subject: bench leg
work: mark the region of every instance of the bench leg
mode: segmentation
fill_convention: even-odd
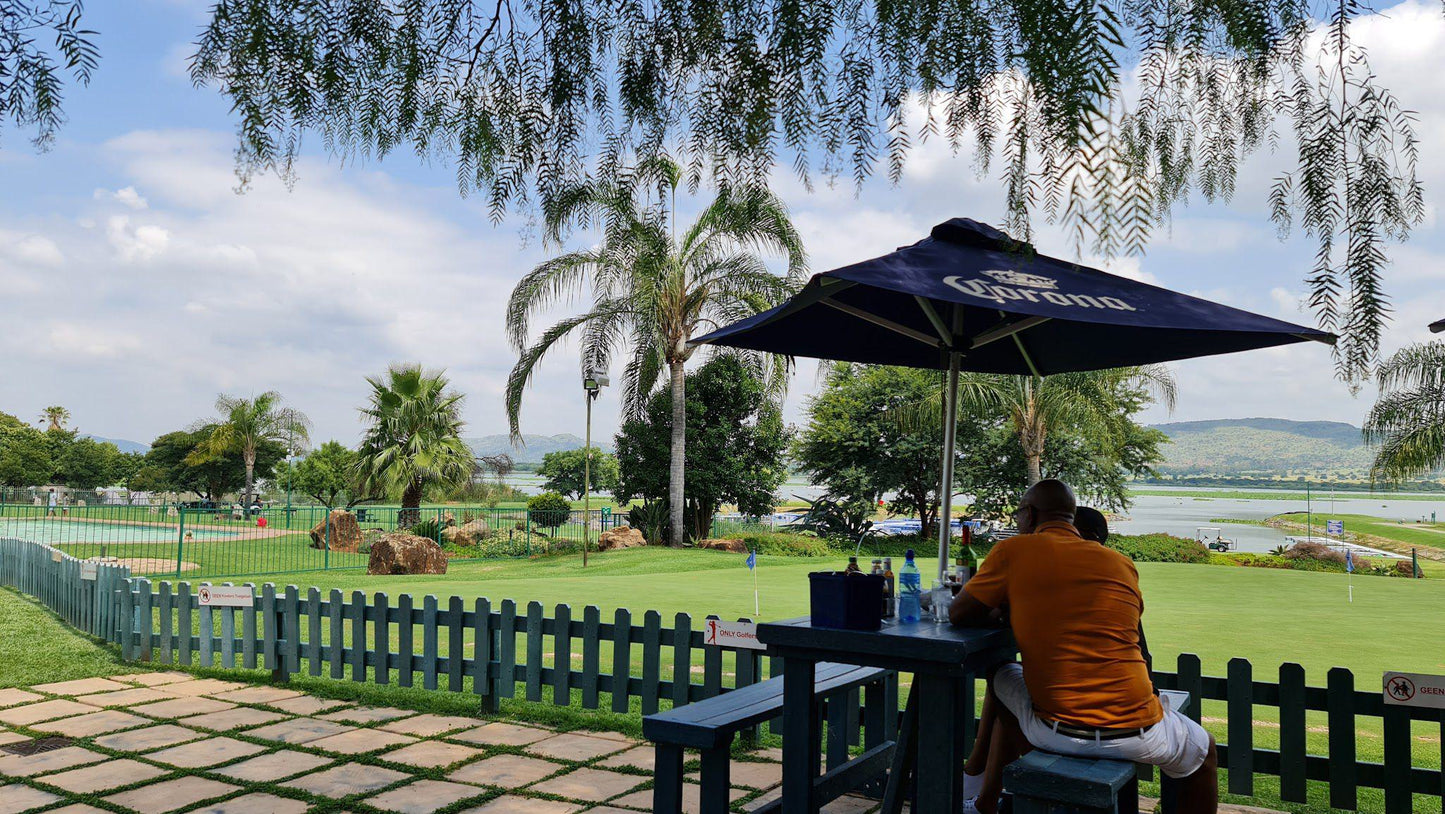
[[[918,718],[916,689],[910,691],[906,708],[903,714],[898,735],[898,743],[888,778],[880,814],[900,814],[905,799],[911,789],[913,772],[917,760],[918,748],[917,736]]]
[[[818,702],[814,692],[815,671],[813,662],[799,658],[788,658],[783,663],[784,690],[783,740],[784,744],[782,807],[785,814],[814,814],[818,808],[814,801],[813,784],[818,775],[820,759],[820,750],[816,734],[816,722],[818,718]]]
[[[730,744],[733,737],[729,736],[726,742],[715,748],[702,751],[701,764],[700,814],[725,814],[729,811],[730,795]]]
[[[830,770],[849,761],[849,745],[848,708],[850,704],[850,693],[837,693],[826,699],[826,768]]]
[[[668,744],[658,744],[655,748],[655,777],[653,810],[659,814],[682,814],[682,794],[684,754],[682,747]]]

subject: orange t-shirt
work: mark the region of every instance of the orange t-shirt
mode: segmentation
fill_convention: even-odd
[[[1067,522],[1043,523],[1035,533],[1008,538],[994,547],[975,576],[965,584],[966,592],[992,608],[1006,607],[1022,658],[1025,682],[1034,706],[1043,717],[1075,725],[1102,728],[1145,727],[1163,718],[1141,651],[1138,632],[1143,606],[1136,567],[1125,555],[1083,538]]]

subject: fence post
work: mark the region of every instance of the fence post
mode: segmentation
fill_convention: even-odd
[[[531,510],[524,510],[526,537],[527,556],[530,557],[532,555],[531,540]]]
[[[1307,803],[1306,772],[1307,753],[1306,738],[1306,684],[1304,667],[1295,663],[1286,663],[1279,667],[1280,734],[1280,796],[1283,801]]]
[[[1411,786],[1412,749],[1410,708],[1394,704],[1383,704],[1383,749],[1385,814],[1411,814],[1413,807],[1413,797]]]
[[[1228,785],[1230,793],[1246,796],[1253,796],[1253,773],[1252,666],[1248,660],[1234,657],[1227,664],[1228,753]]]
[[[179,519],[177,545],[176,573],[176,577],[179,581],[182,573],[183,561],[183,548],[185,533],[185,514],[186,510],[183,505],[178,514]]]
[[[1353,675],[1349,670],[1337,667],[1330,670],[1327,677],[1327,700],[1329,783],[1330,807],[1340,809],[1357,810],[1355,720]]]
[[[323,521],[324,537],[324,553],[323,570],[329,570],[329,560],[331,536],[332,525],[330,522],[330,511],[328,508]]]

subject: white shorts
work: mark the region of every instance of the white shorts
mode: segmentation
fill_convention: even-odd
[[[1000,667],[993,679],[993,688],[998,698],[1018,719],[1025,737],[1034,747],[1053,753],[1079,757],[1114,759],[1158,766],[1164,774],[1179,779],[1193,774],[1204,764],[1210,746],[1210,737],[1204,729],[1181,712],[1171,708],[1163,698],[1164,718],[1139,736],[1101,740],[1071,737],[1057,732],[1035,712],[1023,675],[1022,665],[1011,663]]]

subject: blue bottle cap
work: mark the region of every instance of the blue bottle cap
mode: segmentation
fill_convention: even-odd
[[[914,551],[911,547],[905,551],[905,558],[911,561],[914,557]]]

